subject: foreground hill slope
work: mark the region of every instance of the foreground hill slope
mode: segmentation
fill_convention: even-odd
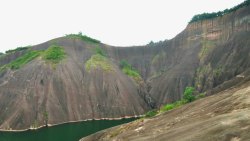
[[[94,140],[107,141],[117,140],[122,141],[156,141],[160,140],[179,141],[201,141],[199,140],[208,141],[250,141],[250,84],[249,77],[244,84],[228,89],[217,94],[196,101],[183,106],[177,109],[172,110],[152,118],[148,119],[142,119],[126,124],[102,131],[88,137],[82,139],[81,141],[90,141]]]

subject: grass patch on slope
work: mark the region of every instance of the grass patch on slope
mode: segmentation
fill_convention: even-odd
[[[27,64],[36,58],[40,56],[42,56],[44,60],[48,61],[54,64],[60,63],[59,62],[63,59],[64,59],[66,55],[64,50],[62,47],[54,45],[52,45],[46,50],[30,50],[30,49],[23,55],[12,61],[8,64],[4,65],[1,67],[0,66],[0,71],[2,71],[8,68],[13,69],[11,70],[16,70]],[[28,49],[29,48],[17,48],[17,49],[7,52],[10,53],[11,53]]]
[[[85,68],[89,73],[91,69],[95,69],[100,68],[105,71],[108,72],[114,71],[113,70],[112,64],[109,61],[107,57],[107,54],[106,53],[101,47],[97,46],[97,47],[93,49],[93,51],[95,54],[91,56],[91,57],[85,64]]]
[[[123,73],[133,78],[134,78],[134,79],[139,81],[141,78],[141,77],[138,71],[134,68],[125,60],[121,60],[120,63],[120,68],[121,68]]]
[[[180,101],[177,101],[173,103],[168,104],[161,106],[159,110],[155,109],[150,111],[145,114],[144,113],[144,117],[148,118],[153,117],[157,115],[173,109],[175,109],[182,106],[186,104],[194,101],[198,99],[206,97],[204,93],[199,94],[195,96],[194,93],[195,89],[192,87],[186,87],[184,92],[183,97]]]
[[[90,59],[85,63],[85,68],[88,72],[92,69],[91,68],[97,69],[98,67],[104,70],[105,71],[113,71],[112,65],[111,65],[106,57],[99,54],[94,54],[96,55],[92,55]]]
[[[1,70],[8,68],[12,69],[13,70],[21,68],[23,66],[39,56],[41,53],[41,51],[29,50],[31,51],[29,51],[22,56],[13,61],[8,64],[7,64],[2,67],[1,67],[0,71]]]
[[[52,63],[55,64],[59,63],[59,62],[65,58],[66,54],[63,48],[59,46],[55,45],[50,46],[47,50],[44,51],[43,55],[43,59]]]
[[[77,33],[79,34],[68,34],[64,37],[75,39],[80,39],[84,41],[86,41],[92,43],[102,43],[100,41],[87,36],[82,34],[82,32]]]

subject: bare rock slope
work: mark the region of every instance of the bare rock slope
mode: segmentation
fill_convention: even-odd
[[[88,137],[82,139],[81,141],[119,141],[167,141],[165,140],[174,141],[246,141],[250,141],[250,135],[250,82],[248,81],[242,85],[228,89],[217,94],[196,101],[174,110],[172,110],[150,119],[142,119],[126,124],[102,131]]]

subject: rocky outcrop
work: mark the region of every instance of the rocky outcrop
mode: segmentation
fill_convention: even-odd
[[[140,119],[133,122],[118,126],[98,132],[97,133],[81,139],[81,141],[108,141],[112,140],[127,141],[159,141],[163,140],[178,141],[201,141],[199,140],[208,141],[212,141],[216,140],[225,141],[248,141],[250,137],[250,84],[249,79],[245,79],[245,83],[239,86],[234,87],[221,92],[215,95],[210,96],[185,105],[181,107],[167,112],[152,118],[144,119]]]

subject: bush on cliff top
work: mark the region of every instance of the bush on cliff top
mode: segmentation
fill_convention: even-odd
[[[87,36],[82,34],[82,32],[77,33],[79,34],[67,34],[66,36],[67,38],[80,39],[84,41],[85,41],[93,43],[102,43],[100,41]]]
[[[193,16],[193,17],[189,23],[193,23],[194,22],[203,20],[210,19],[222,16],[229,13],[233,12],[243,7],[248,6],[250,5],[250,0],[247,0],[242,3],[229,9],[225,9],[224,11],[215,12],[211,13],[206,13],[200,14]]]
[[[19,51],[27,50],[27,49],[31,48],[31,46],[27,46],[25,47],[19,47],[15,49],[9,50],[8,49],[5,53],[7,54],[12,53]]]

